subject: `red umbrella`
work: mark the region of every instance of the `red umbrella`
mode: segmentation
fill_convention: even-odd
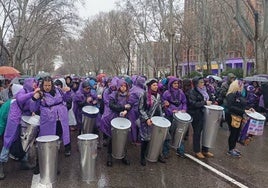
[[[14,67],[4,66],[0,66],[0,75],[4,76],[6,78],[13,78],[19,76],[20,76],[20,72],[16,69]]]

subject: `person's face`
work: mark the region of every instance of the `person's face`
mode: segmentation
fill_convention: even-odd
[[[43,86],[44,91],[46,92],[50,92],[52,88],[52,82],[50,81],[44,81]]]
[[[39,85],[35,82],[33,82],[33,89],[35,90],[38,86]]]
[[[157,83],[153,83],[150,87],[152,91],[156,92],[158,89],[158,84]]]
[[[88,93],[90,91],[90,87],[88,86],[82,89],[84,90],[84,91]]]
[[[123,93],[127,91],[127,85],[126,84],[122,84],[120,87],[120,91]]]
[[[66,81],[67,85],[68,84],[71,82],[70,78],[67,78]]]
[[[204,87],[204,80],[202,79],[201,78],[198,82],[198,83],[197,87],[202,88]]]
[[[172,86],[174,89],[178,89],[179,87],[179,82],[178,81],[174,81],[172,84]]]

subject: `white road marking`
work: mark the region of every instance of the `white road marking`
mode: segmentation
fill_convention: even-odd
[[[221,172],[209,165],[205,163],[200,160],[189,154],[185,154],[185,156],[186,156],[190,159],[205,167],[206,168],[220,176],[230,182],[241,188],[247,188],[249,187],[239,182],[227,175]]]

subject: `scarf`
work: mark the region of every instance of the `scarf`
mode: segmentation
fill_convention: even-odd
[[[201,93],[204,98],[205,101],[208,101],[209,100],[209,96],[207,92],[206,87],[201,88],[197,87],[197,90]]]

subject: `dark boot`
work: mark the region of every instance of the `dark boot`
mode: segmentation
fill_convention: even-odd
[[[4,180],[5,178],[5,176],[3,166],[3,162],[0,162],[0,180]]]
[[[27,161],[21,161],[20,169],[23,170],[31,170],[35,168],[33,165],[32,165]]]
[[[146,166],[146,161],[145,156],[148,143],[147,141],[142,141],[141,144],[141,159],[140,163],[142,166]]]
[[[130,162],[127,156],[127,155],[122,159],[122,163],[126,165],[130,165]]]
[[[64,153],[65,157],[69,157],[71,154],[71,144],[70,143],[66,145],[65,144],[65,149]]]
[[[112,159],[112,155],[110,154],[108,154],[107,159],[107,165],[108,167],[112,167],[112,162],[113,164]]]
[[[33,171],[33,174],[38,175],[36,174],[40,174],[40,171],[38,161]]]
[[[161,163],[166,163],[166,161],[165,161],[163,156],[160,154],[158,158],[158,161]]]

